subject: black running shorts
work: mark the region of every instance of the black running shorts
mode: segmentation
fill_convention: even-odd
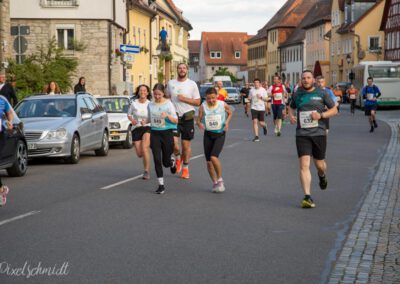
[[[319,160],[324,160],[326,155],[327,143],[327,137],[325,136],[296,136],[296,144],[298,156],[299,158],[303,156],[312,156],[314,159]]]
[[[146,126],[142,127],[138,127],[133,130],[132,131],[132,140],[135,141],[141,141],[143,139],[143,135],[146,133],[150,133],[151,132],[151,128],[149,126]]]
[[[272,104],[273,118],[274,120],[278,119],[282,119],[283,117],[283,115],[284,105],[280,104]]]
[[[252,109],[251,110],[252,120],[255,120],[256,119],[262,122],[264,122],[265,111],[259,111]]]
[[[222,151],[224,145],[225,139],[225,132],[221,133],[214,133],[209,131],[205,131],[204,133],[204,137],[203,141],[204,151],[206,159],[206,161],[210,161],[212,156],[216,157],[220,157],[219,156]]]
[[[182,140],[186,140],[190,141],[193,140],[194,136],[194,119],[189,120],[179,119],[176,132],[175,130],[174,132],[174,136],[177,137],[181,137]]]

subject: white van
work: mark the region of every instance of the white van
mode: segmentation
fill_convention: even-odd
[[[223,87],[232,87],[232,83],[231,78],[230,76],[214,76],[213,79],[213,84],[218,81],[222,81],[223,83]]]

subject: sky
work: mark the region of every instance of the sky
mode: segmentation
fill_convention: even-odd
[[[191,40],[201,39],[201,32],[206,31],[210,32],[214,31],[227,32],[231,31],[240,32],[246,32],[250,35],[255,35],[259,29],[261,29],[276,12],[282,7],[286,0],[235,0],[173,0],[177,7],[183,10],[183,15],[191,24],[194,28],[190,32]]]

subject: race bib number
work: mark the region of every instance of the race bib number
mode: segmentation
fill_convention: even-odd
[[[274,96],[274,100],[282,100],[283,96],[283,94],[281,93],[276,93]]]
[[[151,119],[151,125],[156,128],[165,128],[165,118],[163,118],[160,116],[152,116]]]
[[[369,100],[373,100],[374,96],[374,94],[372,93],[368,93],[367,96],[368,101]]]
[[[222,127],[222,117],[219,113],[219,115],[207,115],[205,118],[206,130],[220,130]]]
[[[316,111],[303,111],[302,113],[301,111],[299,115],[300,119],[300,127],[304,129],[313,128],[318,127],[319,125],[317,120],[313,120],[311,116],[312,113]]]
[[[350,94],[350,99],[356,99],[356,97],[353,93],[351,96]]]

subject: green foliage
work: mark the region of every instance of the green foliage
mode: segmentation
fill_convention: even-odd
[[[26,58],[23,64],[18,64],[12,59],[9,60],[10,64],[7,72],[10,77],[16,78],[16,86],[19,98],[21,99],[26,96],[38,93],[42,93],[44,89],[51,81],[55,81],[59,86],[62,93],[67,91],[72,88],[73,83],[72,81],[79,63],[76,57],[68,57],[64,55],[63,49],[57,47],[56,39],[54,38],[49,41],[47,46],[38,46],[36,52],[26,57]],[[78,49],[82,50],[86,47],[81,44]]]
[[[228,68],[224,67],[222,68],[221,68],[217,70],[216,71],[213,76],[230,76],[231,78],[232,83],[236,83],[238,80],[229,70],[228,72]],[[212,81],[212,78],[209,80]]]

